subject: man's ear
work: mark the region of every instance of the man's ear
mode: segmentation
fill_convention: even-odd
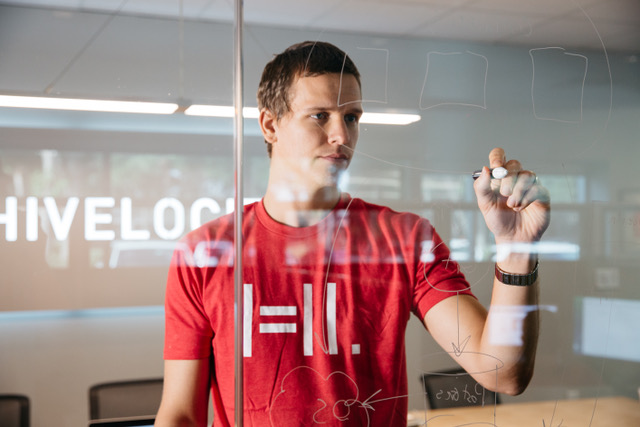
[[[277,119],[275,115],[269,110],[264,108],[260,111],[259,118],[259,122],[264,138],[267,143],[273,143],[277,142]]]

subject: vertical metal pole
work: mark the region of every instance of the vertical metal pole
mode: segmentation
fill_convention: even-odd
[[[235,245],[234,280],[235,290],[234,294],[235,332],[235,427],[243,427],[243,315],[242,245],[243,183],[243,72],[242,50],[243,0],[235,0],[234,31],[234,105],[235,109],[234,122],[235,198],[235,216],[234,229]]]

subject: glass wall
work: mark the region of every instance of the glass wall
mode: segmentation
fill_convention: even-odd
[[[168,266],[177,241],[192,229],[233,209],[233,118],[185,114],[191,105],[217,105],[232,108],[233,56],[232,7],[224,4],[209,8],[180,1],[154,5],[133,1],[117,2],[4,2],[0,7],[0,171],[0,263],[3,272],[0,284],[0,393],[23,393],[31,399],[32,425],[88,425],[88,390],[92,384],[119,380],[162,377],[163,307]],[[126,101],[124,112],[93,111],[114,105],[87,105],[44,108],[50,100]],[[130,112],[141,107],[159,107],[163,114]],[[16,108],[16,101],[34,101],[33,108]]]
[[[470,173],[488,163],[487,156],[492,147],[504,147],[508,158],[518,158],[525,168],[535,171],[552,196],[551,222],[539,247],[541,276],[540,305],[541,330],[535,372],[530,386],[520,397],[502,396],[502,402],[577,399],[591,399],[593,409],[599,397],[621,395],[637,399],[639,348],[631,343],[640,294],[636,285],[637,231],[633,219],[638,211],[632,164],[639,154],[632,117],[638,113],[637,52],[637,20],[626,48],[607,44],[613,37],[599,7],[583,8],[581,4],[528,2],[529,10],[502,10],[501,21],[488,17],[499,8],[496,2],[467,2],[475,14],[441,10],[428,18],[421,14],[427,6],[419,2],[378,3],[368,14],[357,1],[311,16],[294,8],[284,30],[251,23],[245,25],[246,101],[251,104],[263,63],[294,42],[322,40],[336,44],[354,60],[362,73],[362,106],[366,112],[419,114],[420,120],[400,127],[360,122],[360,135],[351,165],[343,178],[342,189],[355,198],[428,217],[449,248],[482,304],[490,304],[496,247],[478,208]],[[438,346],[413,315],[407,333],[408,406],[426,419],[430,407],[420,377],[458,366],[456,348]],[[344,316],[338,337],[339,351],[350,352],[347,329],[358,329],[358,320]],[[369,410],[370,415],[389,401],[406,397],[380,392]],[[560,7],[571,16],[572,30],[560,28],[567,23],[549,19]],[[440,396],[461,398],[463,389],[440,390]],[[428,37],[450,24],[449,37]],[[550,422],[554,413],[540,413],[538,423]],[[487,417],[476,422],[502,423],[487,411]],[[362,378],[350,378],[364,388]],[[245,9],[248,16],[253,16],[250,3]],[[403,25],[393,26],[396,17]],[[475,33],[473,41],[464,34]],[[586,417],[581,425],[591,425]]]
[[[364,113],[416,115],[410,124],[380,124],[363,115],[350,166],[340,178],[340,189],[354,198],[426,218],[446,244],[480,302],[489,307],[496,254],[495,242],[478,208],[470,173],[488,163],[488,151],[497,146],[535,172],[552,197],[551,223],[540,244],[540,335],[534,376],[527,390],[517,397],[501,396],[504,403],[585,398],[616,396],[638,398],[640,348],[636,343],[640,296],[637,261],[640,254],[640,189],[634,178],[640,147],[637,143],[640,83],[638,6],[631,2],[524,2],[517,8],[500,1],[407,1],[298,2],[245,2],[243,31],[244,107],[256,108],[256,92],[264,65],[291,44],[307,40],[332,42],[346,52],[360,69]],[[233,107],[233,6],[228,2],[122,2],[118,5],[15,1],[0,4],[0,96],[110,100],[170,104],[168,114],[43,109],[45,100],[36,99],[36,108],[0,107],[0,263],[2,270],[0,293],[0,393],[25,393],[33,399],[33,424],[82,425],[87,420],[86,393],[91,384],[112,380],[162,376],[163,310],[167,272],[174,248],[190,252],[180,241],[189,231],[234,210],[234,173],[242,173],[245,203],[261,199],[267,190],[271,164],[256,116],[245,114],[243,171],[234,170],[233,112],[199,115],[192,105]],[[366,415],[382,411],[383,402],[402,400],[418,417],[430,408],[420,377],[457,366],[458,351],[439,346],[413,314],[405,332],[408,395],[380,394],[357,396]],[[354,318],[347,316],[336,302],[336,351],[350,353],[350,360],[379,350],[352,338]],[[307,329],[301,305],[294,324],[300,336],[310,330],[316,353],[325,347],[328,303],[323,300],[314,311],[318,321]],[[252,336],[260,335],[260,306],[289,306],[285,297],[267,301],[253,282]],[[309,285],[340,293],[340,282],[328,269]],[[384,262],[376,253],[343,262],[353,268]],[[337,239],[326,242],[334,262],[347,252]],[[310,247],[286,247],[289,261],[320,243],[309,241]],[[273,276],[285,264],[265,266],[264,276]],[[63,396],[51,385],[65,382],[68,390]],[[209,266],[222,259],[206,259]]]

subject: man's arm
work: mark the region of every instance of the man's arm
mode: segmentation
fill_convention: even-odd
[[[509,285],[505,285],[496,281],[494,285],[491,305],[489,313],[475,298],[467,295],[452,296],[435,305],[425,316],[424,323],[438,344],[451,354],[452,358],[486,388],[494,391],[511,395],[517,395],[524,391],[532,377],[538,336],[539,315],[537,310],[529,310],[537,304],[537,285],[515,289]],[[508,323],[507,328],[520,322],[520,315],[526,316],[522,322],[522,342],[507,344],[495,341],[496,334],[500,334],[499,330],[492,331],[490,316],[498,316],[498,324]],[[513,312],[506,307],[515,306]]]
[[[155,424],[156,427],[195,427],[206,426],[208,414],[210,362],[207,358],[194,360],[166,360],[164,370],[164,382],[162,398]]]
[[[438,343],[468,372],[485,387],[492,390],[512,395],[522,393],[532,377],[538,336],[539,323],[538,300],[538,281],[528,286],[507,285],[494,278],[491,304],[489,312],[475,299],[464,295],[448,298],[436,305],[425,315],[424,324]],[[506,161],[503,149],[495,148],[489,155],[491,168],[502,166],[507,168],[509,175],[501,180],[492,180],[489,169],[484,168],[482,174],[474,184],[479,207],[490,230],[494,235],[498,249],[498,268],[511,274],[526,275],[534,270],[537,260],[535,246],[548,226],[550,208],[548,191],[540,185],[532,172],[522,170],[520,163],[515,160]],[[521,325],[521,333],[507,336],[496,327]]]

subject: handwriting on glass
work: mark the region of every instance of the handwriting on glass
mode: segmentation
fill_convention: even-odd
[[[452,401],[457,402],[461,400],[471,404],[478,404],[478,396],[482,397],[484,393],[484,390],[482,386],[477,383],[470,392],[468,384],[464,386],[462,391],[460,392],[456,386],[451,389],[446,390],[440,389],[436,394],[436,399],[441,400]]]

